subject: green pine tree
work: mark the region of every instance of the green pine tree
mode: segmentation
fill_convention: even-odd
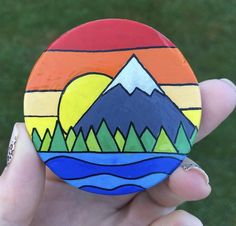
[[[59,122],[60,121],[57,121],[54,132],[52,139],[50,150],[51,151],[56,151],[67,152],[68,150],[64,136],[62,130],[61,126]]]
[[[88,151],[87,145],[86,145],[82,132],[80,131],[75,141],[74,147],[73,147],[72,151],[75,152],[81,152]]]
[[[165,128],[161,128],[160,133],[157,139],[155,146],[153,150],[153,152],[158,152],[171,153],[175,153],[177,152],[174,146],[168,137],[165,130],[163,129]]]
[[[120,129],[117,129],[115,135],[115,140],[118,146],[120,151],[123,151],[124,146],[125,142],[125,140],[122,134],[119,130]]]
[[[113,137],[108,129],[106,124],[105,121],[102,121],[102,122],[99,129],[97,133],[97,138],[102,150],[102,152],[117,152],[119,151],[116,143]]]
[[[145,152],[144,148],[143,147],[135,130],[132,124],[131,124],[128,134],[124,148],[124,152]]]
[[[76,139],[76,135],[73,129],[73,127],[70,127],[70,128],[67,135],[66,140],[67,146],[69,151],[71,151],[74,145]]]
[[[197,127],[195,127],[195,128],[190,139],[191,146],[192,145],[193,145],[197,135],[198,131]]]
[[[87,142],[88,149],[89,151],[100,152],[101,152],[101,149],[99,145],[95,135],[93,129],[91,128],[87,137],[86,144]]]
[[[39,151],[41,146],[42,141],[41,140],[40,136],[36,128],[33,128],[32,133],[32,140],[36,150]]]
[[[188,139],[183,126],[184,125],[180,124],[176,139],[175,145],[180,154],[185,154],[189,153],[190,149],[191,149],[191,145],[190,144],[189,139]]]
[[[155,138],[149,130],[150,129],[146,128],[141,137],[141,140],[147,152],[152,152],[154,146],[156,142],[156,139]]]
[[[52,137],[51,139],[50,131],[47,129],[44,135],[44,137],[42,141],[41,150],[42,151],[46,151],[44,152],[48,151],[51,143]]]

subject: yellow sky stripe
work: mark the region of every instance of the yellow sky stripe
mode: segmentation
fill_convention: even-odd
[[[25,94],[24,107],[24,114],[28,116],[50,116],[57,115],[57,111],[61,92],[47,91],[49,92],[30,92]],[[170,86],[166,85],[161,87],[164,91],[172,100],[180,108],[197,108],[201,107],[201,101],[200,94],[198,86],[188,85],[190,86]]]
[[[26,93],[24,99],[24,115],[25,115],[32,116],[30,115],[37,116],[44,116],[57,115],[57,111],[61,92],[33,92],[29,93]]]
[[[48,128],[51,134],[52,135],[54,131],[55,126],[57,118],[58,117],[25,117],[25,122],[27,129],[31,134],[33,129],[33,128],[37,128],[37,130],[41,138],[42,139],[44,135],[47,128]]]
[[[161,87],[165,92],[169,97],[170,97],[172,101],[176,103],[176,105],[180,108],[197,108],[201,107],[201,100],[199,88],[198,86],[163,86]]]

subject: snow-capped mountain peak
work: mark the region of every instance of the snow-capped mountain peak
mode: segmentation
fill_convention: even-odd
[[[128,92],[128,93],[132,94],[136,87],[137,88],[138,88],[149,95],[155,90],[159,91],[159,92],[163,93],[163,92],[159,86],[158,88],[158,86],[151,76],[144,68],[135,56],[132,56],[126,64],[116,76],[109,86],[104,90],[103,94],[104,94],[109,90],[119,84],[123,86]]]

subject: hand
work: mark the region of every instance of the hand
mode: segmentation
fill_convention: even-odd
[[[69,186],[60,180],[42,164],[27,133],[23,123],[17,123],[14,128],[11,144],[15,145],[14,152],[9,157],[10,162],[4,171],[0,178],[0,226],[26,226],[30,225],[37,226],[150,226],[183,226],[187,225],[196,226],[202,226],[201,221],[192,215],[182,210],[175,210],[177,206],[186,201],[200,200],[208,196],[211,190],[207,174],[201,169],[195,165],[188,165],[188,162],[184,162],[185,167],[180,167],[164,182],[146,191],[134,195],[118,196],[104,196],[92,194],[79,190]],[[210,80],[200,83],[203,106],[203,116],[201,125],[197,140],[198,141],[205,137],[223,121],[233,110],[236,104],[236,89],[226,81],[222,80]]]

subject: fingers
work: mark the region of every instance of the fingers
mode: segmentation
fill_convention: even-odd
[[[11,149],[10,147],[11,156],[8,157],[9,161],[9,165],[5,169],[0,179],[0,225],[25,225],[23,226],[29,225],[39,204],[42,195],[44,190],[45,174],[45,168],[42,164],[26,131],[25,127],[23,123],[17,123],[14,128],[13,135],[10,143]]]
[[[181,210],[177,210],[167,215],[160,218],[152,223],[150,226],[191,226],[203,226],[202,222],[199,219],[185,211]]]
[[[182,167],[180,167],[176,170],[174,172],[167,180],[159,185],[148,190],[149,197],[155,202],[159,205],[165,207],[172,207],[177,206],[181,204],[186,201],[190,201],[199,200],[206,198],[210,194],[211,190],[209,183],[209,179],[206,173],[196,164],[191,164],[188,158],[182,163]]]
[[[195,164],[190,164],[189,160],[185,161],[183,166],[178,168],[167,180],[160,184],[144,192],[138,194],[126,208],[126,210],[129,214],[130,218],[139,222],[145,225],[148,221],[148,225],[149,224],[158,218],[166,215],[170,213],[179,205],[186,201],[200,200],[206,197],[210,194],[211,190],[208,177],[205,172],[201,169]]]
[[[202,82],[199,84],[201,92],[202,102],[202,119],[200,128],[196,142],[200,140],[206,136],[210,133],[220,124],[227,118],[234,109],[236,105],[236,89],[233,84],[230,84],[229,80],[219,80],[215,79],[213,80],[209,80]]]

